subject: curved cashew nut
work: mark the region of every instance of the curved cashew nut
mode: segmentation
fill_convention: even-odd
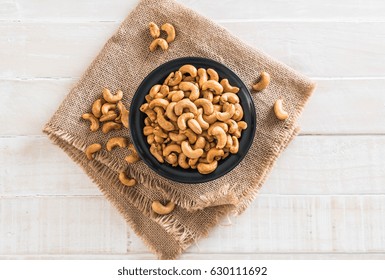
[[[160,127],[167,131],[171,131],[175,129],[175,127],[171,122],[166,120],[164,116],[164,112],[163,108],[159,107],[155,107],[154,110],[157,114],[157,120]]]
[[[126,147],[127,145],[127,140],[123,137],[114,137],[112,138],[111,138],[107,141],[106,146],[107,151],[111,151],[114,148],[118,146],[122,148]]]
[[[196,77],[189,76],[185,76],[185,74],[182,79],[183,82],[194,82],[195,84],[196,78]]]
[[[214,141],[215,140],[213,136],[208,134],[207,129],[206,131],[202,131],[204,132],[200,135],[203,136],[209,143]]]
[[[167,43],[169,43],[175,40],[175,30],[174,26],[169,23],[166,23],[161,26],[161,30],[165,31],[167,34],[167,39],[166,37]]]
[[[155,112],[151,109],[149,108],[149,104],[147,103],[143,103],[145,104],[142,104],[140,108],[139,108],[141,112],[145,113],[149,118],[153,123],[156,120],[157,116]]]
[[[89,113],[86,113],[82,115],[82,118],[86,120],[90,121],[90,130],[93,131],[93,132],[98,130],[99,128],[99,121],[94,115]]]
[[[172,75],[174,76],[169,78],[171,79],[169,79],[167,84],[170,86],[175,86],[179,84],[182,80],[183,76],[181,72],[180,71],[176,71],[174,75]]]
[[[174,113],[174,108],[177,103],[175,102],[171,102],[167,107],[167,108],[165,113],[168,118],[172,121],[176,122],[178,120],[178,116]]]
[[[165,139],[159,136],[155,135],[154,138],[155,142],[161,144],[163,144],[165,140]]]
[[[216,122],[218,120],[216,115],[216,111],[214,111],[213,114],[209,115],[204,115],[202,116],[203,120],[210,124],[212,124]]]
[[[235,107],[235,112],[232,118],[236,121],[240,121],[243,117],[244,114],[242,106],[238,103],[234,105]]]
[[[231,134],[238,130],[239,129],[238,127],[238,123],[232,119],[229,119],[224,122],[229,126],[229,128],[228,132]]]
[[[194,144],[197,140],[197,136],[189,127],[188,129],[181,131],[180,132],[184,134],[187,137],[190,144]]]
[[[202,91],[202,94],[203,98],[209,100],[211,102],[213,102],[213,93],[210,91],[208,90],[204,90],[206,91]]]
[[[189,119],[187,122],[188,127],[194,132],[199,135],[200,134],[202,133],[202,129],[200,125],[197,120],[193,119]]]
[[[200,135],[194,145],[194,149],[204,149],[206,145],[206,141],[205,137],[201,136]]]
[[[240,101],[239,97],[235,94],[230,92],[225,92],[227,93],[222,94],[220,98],[220,101],[224,102],[222,103],[228,102],[233,104],[237,103],[241,102]]]
[[[159,201],[154,201],[151,205],[152,210],[156,213],[160,215],[166,215],[170,213],[174,210],[176,204],[171,201],[166,204],[166,206],[165,206]]]
[[[90,145],[85,149],[85,153],[88,159],[91,160],[93,158],[93,154],[101,150],[102,146],[100,144],[96,143]]]
[[[102,115],[99,120],[100,122],[111,121],[115,120],[117,118],[117,114],[113,111],[109,111],[106,115]]]
[[[233,136],[232,137],[233,143],[231,147],[230,148],[230,153],[234,154],[238,152],[239,148],[239,142],[237,137]]]
[[[120,112],[120,120],[125,127],[128,128],[129,128],[129,112],[121,101],[120,100],[117,104],[117,106]]]
[[[198,110],[198,114],[196,118],[195,118],[199,124],[200,126],[203,130],[207,130],[209,128],[210,124],[204,120],[202,114],[203,116],[203,109],[201,108],[199,109]]]
[[[111,121],[104,123],[102,127],[102,132],[105,134],[111,131],[112,130],[117,130],[121,129],[122,125]]]
[[[183,74],[188,73],[191,77],[195,78],[197,75],[197,69],[192,65],[186,64],[188,65],[184,65],[179,68],[179,71]]]
[[[156,126],[153,130],[154,135],[162,138],[167,138],[168,136],[168,134],[164,132],[162,128],[160,126]]]
[[[174,167],[178,165],[178,158],[177,154],[173,153],[171,153],[165,157],[166,162],[167,162],[173,166],[174,166]]]
[[[105,88],[103,90],[103,98],[109,103],[116,103],[123,98],[123,92],[120,90],[117,91],[115,95],[113,95],[109,89]]]
[[[212,135],[217,139],[217,143],[216,148],[221,149],[225,147],[227,141],[227,137],[226,133],[221,127],[217,126],[212,131]]]
[[[216,96],[214,96],[212,102],[213,104],[217,104],[220,103],[220,97],[222,96],[218,95]]]
[[[207,153],[206,160],[207,158],[208,163],[210,163],[214,161],[215,157],[217,157],[217,156],[221,157],[225,154],[224,153],[223,149],[211,148],[213,149],[210,149]]]
[[[260,77],[258,82],[252,86],[253,90],[257,91],[261,91],[263,90],[269,85],[270,81],[270,76],[267,72],[263,71],[260,73]]]
[[[170,92],[171,100],[173,102],[178,102],[184,98],[185,96],[183,91],[181,90],[177,90],[179,91],[174,91]]]
[[[182,147],[176,144],[169,144],[171,145],[167,145],[163,150],[163,156],[165,157],[172,153],[173,152],[178,153],[178,154],[182,152],[181,148]]]
[[[149,92],[149,95],[153,98],[154,98],[156,94],[160,91],[161,85],[159,84],[155,84],[157,85],[152,86]]]
[[[182,82],[179,84],[179,88],[184,91],[190,91],[189,99],[192,101],[193,101],[199,98],[200,93],[199,89],[196,85],[191,82]]]
[[[216,169],[218,165],[218,161],[215,160],[210,163],[206,163],[200,162],[197,166],[198,172],[202,174],[207,174],[212,173]]]
[[[98,98],[100,99],[98,99],[94,101],[92,106],[92,110],[91,110],[93,115],[97,118],[100,118],[102,114],[101,111],[102,103],[102,99]]]
[[[179,129],[184,130],[188,129],[187,128],[187,121],[194,118],[194,114],[190,112],[186,113],[182,113],[184,114],[180,115],[177,121],[177,126],[178,124]]]
[[[137,152],[134,147],[133,144],[130,144],[128,147],[128,148],[131,152],[131,155],[129,155],[126,157],[125,158],[126,161],[131,164],[136,162],[140,160],[140,158],[138,154],[137,153]]]
[[[175,142],[180,142],[188,138],[187,137],[185,134],[180,134],[180,133],[178,134],[174,132],[170,132],[169,135],[170,139]]]
[[[217,119],[224,122],[229,119],[232,118],[235,112],[235,107],[234,105],[229,103],[225,103],[223,106],[223,108],[224,112],[216,112]]]
[[[169,81],[173,76],[174,78],[175,73],[174,75],[174,72],[171,72],[166,78],[163,83],[163,84],[168,85]]]
[[[220,83],[223,86],[224,92],[237,93],[238,93],[240,89],[237,87],[235,87],[231,86],[228,80],[229,79],[222,79]]]
[[[188,164],[187,157],[184,153],[180,153],[178,156],[178,165],[184,169],[186,169],[190,168],[190,165]]]
[[[161,163],[164,163],[164,160],[161,153],[158,149],[155,144],[151,144],[150,149],[151,154]]]
[[[222,93],[223,92],[223,88],[221,84],[214,80],[209,80],[202,85],[202,90],[212,90],[216,96]]]
[[[161,38],[156,38],[158,39],[154,39],[150,45],[149,48],[151,52],[155,51],[159,45],[162,49],[162,50],[166,50],[168,49],[168,45],[167,41]]]
[[[165,100],[167,99],[160,98],[156,98],[154,99],[149,103],[149,107],[150,109],[154,109],[156,107],[160,107],[164,109],[165,111],[168,105],[169,105],[169,101]]]
[[[199,160],[199,158],[195,158],[197,159],[190,159],[189,158],[188,163],[191,169],[195,169],[197,168],[197,164]]]
[[[203,68],[199,68],[197,71],[197,73],[199,77],[198,83],[200,88],[201,88],[204,83],[208,80],[208,76],[206,70]]]
[[[150,22],[149,24],[149,28],[151,36],[155,39],[159,37],[160,35],[160,30],[158,26],[153,22]]]
[[[166,85],[162,85],[160,88],[159,92],[155,94],[154,98],[156,99],[160,98],[158,99],[164,99],[169,93],[169,87]]]
[[[228,128],[229,129],[227,124],[223,122],[213,122],[215,123],[211,124],[207,131],[208,136],[209,135],[213,135],[212,132],[215,127],[219,127],[221,128],[226,132],[228,132]]]
[[[230,149],[230,148],[233,144],[232,136],[228,134],[227,137],[227,142],[225,146],[226,149]]]
[[[187,141],[183,141],[181,144],[181,147],[182,151],[187,157],[192,158],[199,158],[203,153],[204,152],[202,148],[201,150],[200,148],[194,150]]]
[[[115,110],[116,106],[116,104],[108,103],[106,103],[102,105],[101,111],[103,115],[105,115],[111,110]]]
[[[214,111],[214,107],[212,103],[207,99],[203,98],[200,98],[196,100],[195,99],[194,104],[198,107],[202,107],[205,115],[211,115]]]
[[[283,101],[282,99],[278,99],[275,103],[274,106],[274,110],[276,117],[280,120],[285,120],[287,119],[289,115],[288,112],[283,109]]]
[[[125,173],[124,172],[120,172],[119,175],[119,179],[122,184],[126,186],[131,187],[135,186],[137,183],[137,181],[135,179],[131,178],[127,178]]]
[[[243,130],[247,129],[248,126],[246,122],[244,121],[239,121],[237,124],[239,129]]]
[[[208,71],[206,71],[210,78],[209,80],[213,80],[218,82],[219,80],[219,76],[218,74],[214,69],[210,68],[208,69],[206,70]]]
[[[182,114],[184,109],[188,109],[189,111],[195,115],[197,115],[197,108],[195,104],[189,99],[188,98],[184,98],[175,105],[174,110],[176,115],[179,116]]]

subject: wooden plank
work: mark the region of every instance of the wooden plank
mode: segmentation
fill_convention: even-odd
[[[385,77],[385,58],[382,47],[385,43],[385,22],[358,22],[340,23],[328,22],[324,23],[316,22],[303,23],[289,22],[221,22],[221,24],[249,44],[264,51],[282,62],[307,75],[314,77]],[[0,66],[3,70],[0,74],[0,78],[67,77],[79,77],[116,29],[118,23],[52,23],[48,24],[38,23],[5,22],[0,25]]]
[[[301,134],[385,134],[385,125],[383,121],[385,117],[385,96],[382,91],[385,86],[385,79],[355,80],[317,80],[317,89],[306,106],[303,115],[298,121],[301,128]],[[0,80],[0,91],[5,102],[0,102],[0,122],[2,126],[0,135],[40,135],[43,124],[47,122],[77,79],[43,79],[41,80]],[[17,111],[12,104],[17,104]],[[32,98],[37,102],[31,102]]]
[[[274,20],[333,20],[337,21],[344,20],[383,20],[383,2],[380,0],[372,0],[366,1],[354,0],[352,1],[344,0],[336,2],[331,0],[319,1],[293,0],[288,6],[286,1],[282,0],[266,1],[263,5],[259,2],[253,0],[233,1],[213,0],[209,1],[199,0],[180,0],[179,2],[210,18],[217,20],[239,19]],[[4,0],[0,9],[0,20],[29,20],[52,21],[119,21],[125,17],[138,1],[116,0],[106,2],[102,0],[84,0],[80,2],[75,0],[68,0],[64,2],[58,1],[48,1],[41,5],[34,4],[34,2],[26,0]]]
[[[256,254],[284,253],[289,255],[307,253],[315,254],[324,253],[350,253],[354,254],[375,253],[384,254],[385,250],[385,199],[385,195],[347,196],[289,196],[259,196],[251,206],[240,217],[230,217],[231,224],[226,219],[210,233],[208,237],[189,248],[187,252],[193,254],[227,254],[231,253]],[[129,251],[137,253],[145,253],[146,249],[136,236],[132,236]]]
[[[379,194],[385,194],[385,136],[380,136],[301,136],[296,138],[278,160],[261,191],[263,195],[277,194],[288,195]],[[101,195],[97,188],[78,166],[57,147],[44,137],[9,137],[0,139],[0,196],[61,195]]]
[[[20,254],[24,255],[33,254],[121,254],[126,252],[127,246],[126,224],[118,212],[102,197],[64,197],[48,198],[26,197],[16,197],[12,198],[0,198],[0,254],[11,255]]]

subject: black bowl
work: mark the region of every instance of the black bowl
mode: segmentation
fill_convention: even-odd
[[[190,183],[190,184],[207,182],[218,178],[226,174],[238,165],[247,153],[253,141],[256,128],[256,111],[248,88],[236,74],[224,65],[210,59],[195,57],[185,57],[166,62],[151,72],[142,82],[138,88],[132,100],[130,108],[130,127],[133,144],[142,160],[152,169],[160,175],[171,180],[183,183]],[[212,68],[218,72],[220,78],[227,78],[231,85],[241,88],[238,94],[244,113],[243,120],[248,124],[248,128],[242,132],[242,136],[239,140],[239,150],[237,154],[232,154],[225,159],[218,162],[218,166],[216,170],[209,174],[201,174],[195,169],[184,169],[180,167],[173,167],[167,163],[160,163],[153,157],[149,150],[149,145],[147,142],[147,137],[143,135],[144,120],[146,115],[139,110],[140,106],[146,102],[145,97],[153,85],[158,84],[162,84],[170,72],[175,71],[185,64],[191,64],[197,68]]]

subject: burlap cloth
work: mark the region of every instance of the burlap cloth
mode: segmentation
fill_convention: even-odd
[[[142,0],[127,17],[116,32],[108,41],[82,77],[72,89],[49,122],[44,126],[44,132],[74,160],[79,164],[98,186],[102,192],[116,207],[135,231],[160,259],[175,259],[193,243],[207,235],[210,229],[219,223],[220,219],[229,214],[240,214],[252,201],[265,180],[275,161],[298,131],[296,121],[314,88],[314,83],[305,77],[261,52],[247,45],[231,34],[225,29],[193,11],[171,0],[152,1]],[[89,123],[80,118],[82,114],[90,111],[92,102],[101,96],[102,87],[107,87],[114,91],[120,88],[124,93],[123,101],[128,109],[132,98],[142,79],[158,66],[170,60],[188,56],[193,56],[209,58],[224,64],[234,71],[250,87],[256,80],[260,71],[264,70],[271,74],[271,83],[266,91],[252,94],[257,113],[257,128],[254,142],[246,157],[235,169],[219,179],[206,183],[190,185],[173,182],[157,175],[141,161],[128,166],[123,158],[130,153],[124,149],[116,149],[109,153],[103,150],[91,161],[86,159],[84,152],[87,145],[97,142],[105,144],[109,138],[116,136],[124,136],[131,140],[129,130],[125,128],[105,135],[100,131],[90,132]],[[147,26],[152,20],[159,25],[169,22],[174,25],[177,33],[176,40],[170,44],[168,51],[158,50],[150,54],[148,47],[152,40]],[[163,216],[154,214],[151,210],[152,200],[172,200],[177,204],[176,208],[171,214]],[[286,110],[291,114],[286,121],[278,121],[272,109],[274,103],[277,98],[284,98]],[[134,177],[140,183],[132,188],[123,186],[118,179],[118,172],[126,170],[128,177]]]

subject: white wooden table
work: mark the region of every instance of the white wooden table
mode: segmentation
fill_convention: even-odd
[[[224,223],[182,255],[182,259],[268,259],[296,259],[300,258],[325,259],[385,258],[385,3],[379,0],[262,1],[185,0],[181,2],[218,22],[245,41],[314,79],[319,84],[300,121],[302,132],[281,156],[258,197],[244,214]],[[151,259],[155,258],[78,166],[42,134],[41,129],[73,85],[137,1],[121,0],[51,0],[1,0],[0,6],[0,258],[88,258]]]

